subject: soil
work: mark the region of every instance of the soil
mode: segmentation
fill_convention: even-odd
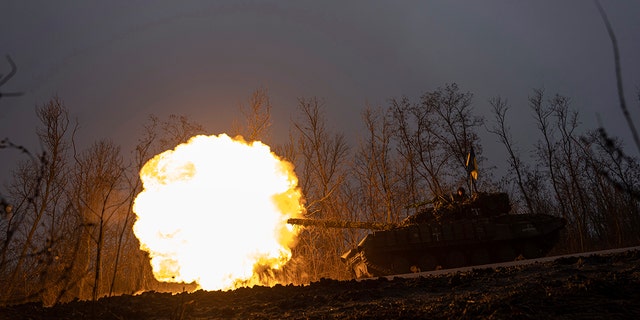
[[[326,279],[303,286],[285,286],[244,288],[231,291],[200,292],[176,294],[153,292],[104,298],[94,302],[79,300],[46,308],[34,303],[17,305],[0,308],[0,319],[234,319],[393,319],[402,318],[457,319],[595,319],[640,319],[640,251],[632,250],[620,253],[555,259],[551,261],[510,267],[478,268],[462,272],[424,276],[407,279],[403,278],[339,281]]]

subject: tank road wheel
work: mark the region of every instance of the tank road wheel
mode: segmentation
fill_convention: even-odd
[[[436,257],[430,254],[425,254],[420,258],[420,262],[419,265],[422,271],[430,271],[434,270],[438,267],[439,263],[439,262]]]
[[[451,251],[447,256],[447,267],[452,268],[462,267],[462,266],[466,265],[466,260],[467,260],[464,254],[460,251]]]

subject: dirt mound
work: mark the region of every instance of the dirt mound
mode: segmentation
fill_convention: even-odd
[[[126,295],[101,299],[95,302],[76,301],[47,308],[33,303],[0,308],[0,319],[222,319],[226,318],[249,319],[307,319],[312,318],[371,319],[417,318],[444,319],[458,318],[521,319],[591,319],[607,317],[615,319],[640,319],[640,250],[607,255],[595,255],[577,258],[560,258],[553,261],[521,266],[478,269],[452,274],[404,279],[400,278],[351,281],[322,280],[305,286],[285,286],[244,288],[232,291],[198,292],[177,294],[149,292],[134,296]]]

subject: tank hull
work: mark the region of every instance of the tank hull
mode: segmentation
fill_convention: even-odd
[[[357,278],[364,278],[459,267],[511,261],[521,258],[528,259],[542,257],[548,254],[558,240],[559,235],[565,224],[564,219],[544,214],[529,214],[515,215],[506,214],[498,216],[438,222],[412,224],[388,230],[376,231],[367,235],[356,247],[343,254],[341,258]]]

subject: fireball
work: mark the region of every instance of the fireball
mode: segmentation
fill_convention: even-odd
[[[204,290],[227,290],[250,285],[270,285],[258,274],[257,270],[278,270],[292,257],[290,249],[296,238],[296,229],[286,224],[288,218],[299,216],[303,210],[301,194],[292,164],[275,155],[268,146],[258,141],[247,143],[241,137],[231,138],[225,134],[214,136],[195,136],[185,143],[155,156],[144,165],[140,173],[144,189],[136,197],[133,209],[137,216],[133,231],[141,243],[141,249],[149,252],[154,275],[158,281],[196,283]]]

